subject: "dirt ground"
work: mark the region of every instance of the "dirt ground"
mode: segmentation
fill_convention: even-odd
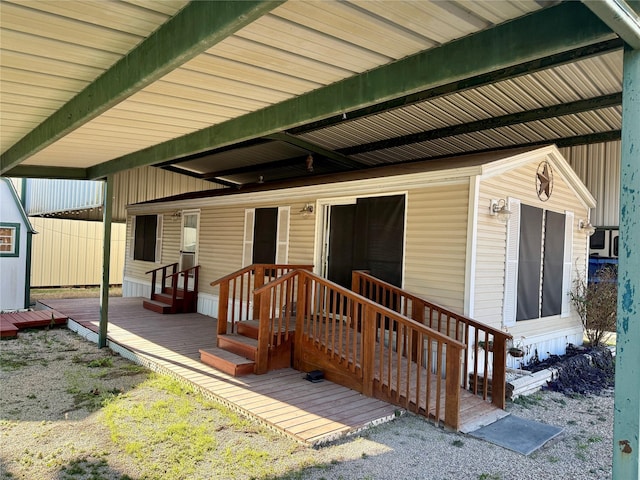
[[[556,392],[541,392],[509,405],[508,410],[517,415],[565,428],[562,438],[527,457],[458,433],[446,432],[416,416],[408,415],[321,449],[311,448],[263,427],[205,399],[179,382],[153,373],[87,341],[65,328],[20,332],[19,339],[0,342],[0,478],[34,480],[182,480],[193,479],[346,480],[418,478],[438,480],[578,479],[597,480],[611,478],[613,396],[610,392],[602,396],[566,397]]]

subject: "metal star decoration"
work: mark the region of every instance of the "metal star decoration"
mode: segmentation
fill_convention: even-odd
[[[549,199],[551,195],[553,187],[553,174],[550,165],[545,161],[538,166],[537,175],[537,195],[543,202]]]

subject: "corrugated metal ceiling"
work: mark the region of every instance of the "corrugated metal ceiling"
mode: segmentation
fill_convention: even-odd
[[[113,106],[23,161],[24,165],[88,168],[166,142],[284,101],[406,57],[536,11],[557,2],[517,1],[374,1],[287,1]],[[189,2],[140,0],[104,2],[7,0],[0,4],[1,66],[1,146],[3,153],[181,10]],[[298,139],[332,151],[496,117],[621,92],[621,52],[616,51],[435,98],[295,135]],[[620,107],[611,107],[370,151],[349,153],[349,159],[368,166],[608,131],[621,129]],[[263,171],[264,165],[274,161],[274,177],[299,174],[296,159],[303,162],[308,149],[276,141],[255,146],[206,153],[201,159],[173,160],[174,167],[196,176],[237,169],[224,177],[241,183]],[[324,169],[324,156],[315,154],[317,168]],[[255,164],[255,172],[244,171]]]

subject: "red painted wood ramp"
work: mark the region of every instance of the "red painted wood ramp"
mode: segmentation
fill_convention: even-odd
[[[0,338],[14,338],[18,336],[18,331],[30,328],[43,327],[54,325],[63,325],[67,323],[68,317],[54,310],[40,310],[36,311],[31,311],[8,313],[4,313],[0,314]]]

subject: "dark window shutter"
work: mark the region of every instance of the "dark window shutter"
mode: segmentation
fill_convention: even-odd
[[[276,261],[277,232],[278,208],[260,208],[255,210],[254,230],[253,253],[253,263],[272,264]]]

